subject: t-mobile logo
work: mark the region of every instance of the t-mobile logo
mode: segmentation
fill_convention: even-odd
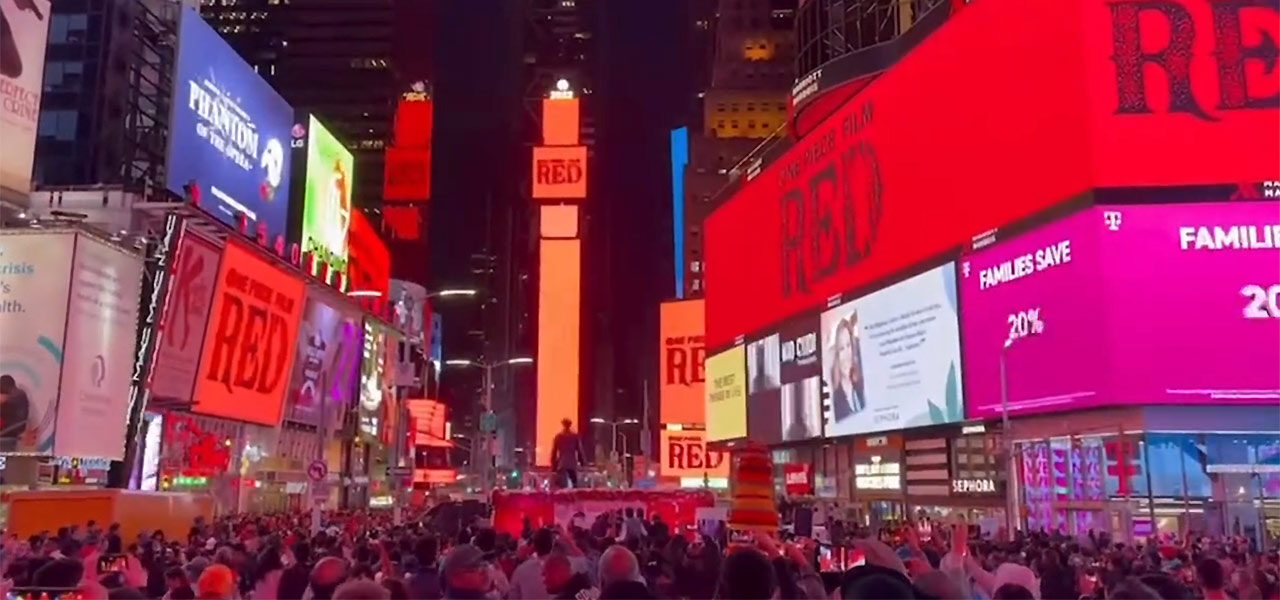
[[[1122,214],[1118,211],[1103,211],[1104,222],[1108,230],[1113,231],[1119,231],[1122,220]]]

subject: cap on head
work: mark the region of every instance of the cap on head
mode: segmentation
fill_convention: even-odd
[[[482,568],[486,564],[483,551],[471,544],[461,544],[451,549],[446,555],[441,564],[441,573],[447,577],[454,573]]]

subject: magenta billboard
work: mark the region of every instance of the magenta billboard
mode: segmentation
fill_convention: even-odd
[[[1059,221],[968,255],[961,263],[961,305],[967,417],[986,418],[1001,415],[1000,356],[1005,358],[1010,413],[1025,414],[1117,405],[1174,404],[1263,404],[1280,402],[1280,224],[1280,201],[1093,207]]]

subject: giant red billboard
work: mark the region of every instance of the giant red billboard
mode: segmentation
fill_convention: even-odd
[[[232,241],[225,247],[207,327],[192,412],[275,427],[280,423],[287,389],[296,355],[296,340],[304,305],[305,286],[301,278],[290,275],[257,250]]]
[[[714,349],[806,309],[821,307],[834,294],[863,290],[954,252],[975,235],[1030,217],[1096,187],[1247,183],[1280,179],[1280,149],[1269,132],[1280,130],[1279,72],[1273,68],[1279,19],[1275,2],[1178,0],[1164,2],[1087,0],[1028,4],[1011,0],[983,0],[961,12],[751,180],[705,221],[707,345]]]

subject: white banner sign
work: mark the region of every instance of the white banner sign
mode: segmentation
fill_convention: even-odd
[[[66,315],[67,329],[57,417],[56,455],[65,456],[123,459],[143,268],[140,257],[81,234],[77,240]]]

